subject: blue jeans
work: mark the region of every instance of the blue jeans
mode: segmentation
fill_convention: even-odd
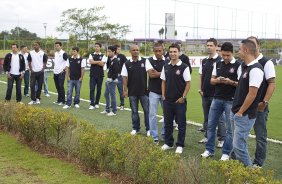
[[[151,136],[152,136],[154,140],[159,140],[158,132],[157,117],[156,117],[158,110],[158,105],[160,101],[161,107],[163,107],[163,104],[162,95],[152,92],[150,92],[149,95],[149,120],[150,130]],[[164,138],[164,124],[163,122],[161,133]]]
[[[163,106],[164,119],[165,129],[165,144],[167,144],[169,146],[173,146],[174,142],[173,133],[173,121],[175,117],[176,122],[178,125],[178,136],[176,144],[176,146],[179,146],[184,147],[185,138],[186,132],[186,108],[187,104],[186,100],[184,103],[177,103],[165,100],[164,99]]]
[[[209,116],[209,112],[210,108],[213,98],[214,97],[202,97],[202,106],[204,114],[204,120],[203,127],[205,131],[205,135],[203,135],[207,138],[208,121]],[[221,117],[219,120],[217,133],[218,139],[218,140],[222,141],[225,140],[226,132],[225,123]]]
[[[60,102],[65,103],[65,91],[64,84],[66,72],[65,71],[58,74],[54,74],[53,76],[56,89],[58,94],[57,100],[58,104]]]
[[[74,101],[74,105],[80,103],[80,91],[82,83],[82,81],[80,80],[70,80],[66,83],[68,84],[67,99],[66,105],[71,106],[72,102],[72,98],[73,88],[75,88],[75,94]]]
[[[230,121],[230,116],[232,105],[232,101],[228,101],[214,98],[211,105],[209,113],[208,124],[207,136],[208,140],[206,144],[206,148],[210,153],[214,154],[215,150],[215,148],[216,128],[222,115],[224,119],[226,124],[226,136],[224,142],[223,148],[222,150],[223,154],[225,154],[229,155],[232,149],[232,133]]]
[[[24,76],[24,95],[27,95],[29,90],[29,86],[30,72],[29,70],[26,70]]]
[[[141,105],[143,109],[144,115],[144,119],[146,131],[148,131],[150,130],[149,123],[149,117],[148,119],[149,111],[149,103],[148,96],[144,95],[145,96],[129,96],[129,100],[131,109],[132,121],[132,128],[138,132],[140,131],[140,118],[138,113],[138,109],[139,101],[141,102]]]
[[[234,122],[230,122],[234,125],[232,126],[233,130],[233,148],[232,152],[234,153],[236,159],[243,163],[246,166],[252,166],[252,162],[248,151],[248,145],[247,143],[249,134],[254,124],[256,119],[249,119],[248,115],[247,115],[240,117],[236,115],[235,114],[233,118]]]
[[[108,114],[110,111],[110,105],[112,108],[112,112],[115,113],[116,113],[117,109],[116,96],[116,88],[117,82],[113,81],[112,82],[106,81],[106,84],[105,82],[106,87],[105,91],[104,96],[106,100],[106,109],[105,109]],[[110,104],[111,102],[111,106]]]
[[[256,120],[254,125],[254,129],[256,137],[256,147],[255,158],[253,163],[258,165],[261,166],[262,166],[266,158],[267,140],[267,130],[266,125],[268,117],[269,109],[267,105],[263,112],[259,112],[258,110]]]
[[[44,94],[48,94],[48,72],[46,71],[44,71]]]
[[[103,77],[90,77],[90,104],[91,106],[98,105],[99,105],[99,102],[101,94],[102,85],[103,81]],[[95,98],[95,94],[94,96],[96,84],[97,85],[96,100]]]
[[[13,87],[14,80],[16,83],[16,101],[19,102],[22,100],[21,88],[21,84],[22,80],[20,77],[22,76],[20,75],[16,75],[10,74],[11,78],[9,79],[7,79],[7,88],[5,100],[10,101],[11,99],[11,98]]]
[[[118,81],[117,86],[120,98],[120,106],[124,106],[124,102],[123,87],[123,78],[120,74],[118,77]]]

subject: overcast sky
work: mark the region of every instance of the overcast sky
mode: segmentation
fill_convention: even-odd
[[[149,37],[152,38],[159,38],[158,31],[165,23],[165,13],[175,13],[176,27],[178,34],[177,38],[183,40],[186,38],[207,38],[211,37],[220,38],[243,38],[252,35],[260,37],[275,38],[282,38],[282,8],[280,0],[269,0],[265,1],[251,0],[219,0],[215,1],[205,0],[131,0],[58,0],[39,1],[31,0],[1,0],[0,7],[0,31],[9,30],[18,26],[36,33],[39,37],[44,37],[44,28],[43,23],[47,23],[47,36],[53,36],[59,38],[66,38],[69,36],[55,31],[56,27],[60,26],[59,20],[63,11],[72,8],[87,8],[95,6],[105,6],[103,14],[107,16],[110,23],[119,23],[123,25],[130,25],[131,32],[125,37],[128,39]]]

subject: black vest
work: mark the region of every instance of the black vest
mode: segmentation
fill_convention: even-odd
[[[91,64],[90,71],[90,77],[104,77],[104,74],[103,67],[96,64]],[[94,61],[101,61],[104,55],[103,54],[99,55],[99,54],[92,53],[91,55],[92,55]]]
[[[159,94],[162,94],[161,90],[162,80],[159,78],[149,78],[149,91],[152,92]],[[153,57],[151,57],[148,59],[154,70],[158,71],[156,72],[161,72],[165,62],[164,60],[154,60]]]
[[[225,64],[225,62],[223,61],[216,63],[216,67],[217,77],[221,76],[222,77],[228,78],[233,81],[238,81],[238,78],[237,71],[241,63],[240,62],[236,60],[235,63],[231,63]],[[233,100],[236,88],[237,87],[235,87],[231,85],[221,84],[217,84],[216,86],[215,84],[215,89],[214,98],[231,101]]]
[[[118,77],[119,67],[119,62],[117,58],[114,58],[113,61],[110,57],[109,60],[110,58],[109,69],[108,74],[108,78],[112,78],[110,79],[114,80]]]
[[[240,66],[242,66],[242,73],[239,80],[237,88],[235,94],[232,109],[232,111],[234,114],[238,112],[241,106],[242,106],[249,91],[249,75],[250,71],[254,68],[258,68],[262,70],[263,71],[261,64],[257,63],[254,64],[250,66],[246,66],[244,63]],[[248,115],[249,119],[254,119],[256,116],[258,104],[259,103],[262,91],[262,87],[260,85],[260,88],[259,88],[255,99],[249,108],[245,111],[243,115]]]
[[[177,101],[180,97],[182,97],[186,86],[186,82],[183,77],[183,74],[185,70],[188,66],[184,63],[182,62],[183,63],[179,66],[175,65],[174,66],[170,64],[166,63],[164,66],[165,78],[165,99],[169,101],[173,102]]]
[[[125,62],[125,66],[127,70],[128,74],[128,85],[127,83],[128,89],[128,96],[141,96],[148,95],[147,86],[147,73],[145,67],[146,58],[140,58],[142,59],[135,62],[136,61],[129,61],[129,60]]]
[[[261,83],[262,88],[262,92],[260,100],[260,102],[262,102],[267,91],[268,85],[267,81],[265,80],[264,79],[262,85]],[[263,56],[260,60],[257,61],[262,65],[263,69],[264,69],[265,64],[268,62],[272,62],[273,61],[268,61],[268,60],[267,58]]]
[[[79,80],[79,79],[81,76],[81,68],[82,58],[69,58],[69,75],[71,80]]]
[[[215,86],[210,83],[211,78],[214,64],[218,62],[221,62],[222,58],[219,56],[215,59],[211,58],[211,59],[206,58],[202,60],[202,69],[201,86],[202,84],[201,89],[203,92],[203,96],[206,97],[212,97],[214,96]]]

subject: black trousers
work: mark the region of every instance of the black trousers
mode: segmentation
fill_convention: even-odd
[[[44,80],[44,72],[42,71],[38,72],[31,72],[30,79],[30,83],[31,99],[34,101],[36,101],[36,99],[40,99],[40,98],[42,87]],[[38,87],[37,91],[36,92],[35,87],[36,83]]]
[[[65,76],[66,71],[62,72],[58,74],[54,74],[53,79],[54,77],[54,81],[57,91],[58,95],[57,102],[60,103],[60,102],[65,103],[65,90],[64,86]]]

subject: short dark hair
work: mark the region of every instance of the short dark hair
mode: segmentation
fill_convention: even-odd
[[[37,44],[40,46],[41,46],[40,42],[38,41],[33,42]]]
[[[171,48],[177,48],[180,53],[180,46],[178,44],[174,43],[169,46],[169,51],[170,49]]]
[[[16,47],[17,48],[18,48],[18,44],[14,43],[12,43],[11,46],[15,45]]]
[[[61,46],[62,46],[62,42],[58,41],[54,43],[56,44],[54,45],[59,44]]]
[[[154,44],[153,48],[160,47],[164,48],[163,47],[163,44],[162,43],[158,43],[158,42]]]
[[[254,39],[255,40],[257,45],[260,45],[260,42],[257,37],[253,36],[250,36],[246,39],[251,40],[249,39]]]
[[[108,46],[108,50],[112,50],[111,51],[116,53],[117,49],[115,46]]]
[[[162,40],[158,40],[157,43],[164,44],[164,41]]]
[[[79,47],[72,47],[72,50],[74,50],[78,52],[79,52]]]
[[[216,47],[218,44],[217,40],[214,38],[209,38],[206,42],[206,43],[211,42],[213,42]]]
[[[121,48],[121,46],[117,44],[113,46],[117,47],[115,48]]]
[[[246,40],[242,40],[242,42],[241,42],[244,46],[248,48],[250,52],[250,54],[255,55],[257,51],[257,49],[255,44],[252,40],[244,39]]]
[[[99,45],[101,49],[102,45],[102,44],[98,42],[96,42],[95,45]]]
[[[229,51],[233,53],[233,46],[231,42],[226,42],[222,44],[221,47],[221,51]]]
[[[20,48],[21,49],[26,48],[24,47],[28,47],[25,45],[21,45]]]

